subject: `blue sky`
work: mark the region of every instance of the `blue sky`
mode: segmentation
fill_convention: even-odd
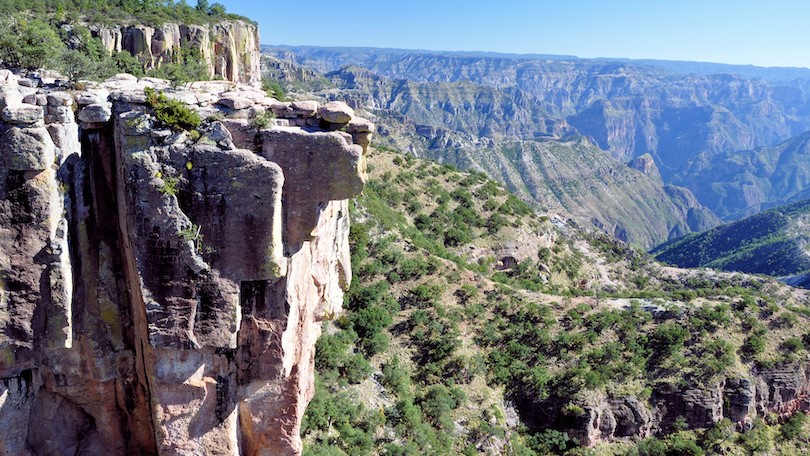
[[[220,0],[229,11],[250,17],[259,23],[262,44],[389,47],[438,50],[485,51],[576,55],[580,57],[616,57],[703,61],[768,66],[795,66],[810,67],[810,0],[560,0],[504,0],[500,1],[456,0],[371,1],[367,0],[336,1],[314,0]]]

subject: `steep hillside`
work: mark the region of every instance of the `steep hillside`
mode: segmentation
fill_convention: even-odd
[[[618,162],[580,136],[557,141],[504,141],[491,146],[472,149],[425,150],[425,156],[457,165],[465,169],[484,169],[497,180],[505,183],[517,194],[537,202],[541,208],[570,214],[582,224],[591,224],[624,241],[643,246],[653,245],[659,239],[670,239],[716,226],[719,221],[710,211],[701,206],[688,189],[662,185],[659,180]]]
[[[669,239],[715,226],[719,221],[712,213],[701,206],[688,190],[663,185],[659,176],[639,172],[612,158],[581,137],[570,136],[571,127],[545,112],[533,99],[517,89],[500,90],[467,82],[437,83],[418,83],[381,77],[361,68],[349,67],[325,75],[340,90],[325,88],[302,67],[291,67],[292,63],[265,58],[265,70],[293,90],[309,91],[318,87],[315,93],[325,98],[342,100],[373,114],[382,141],[418,156],[430,158],[466,169],[478,170],[505,184],[511,191],[543,208],[571,213],[583,225],[594,225],[619,238],[647,248]]]
[[[536,215],[482,175],[461,173],[448,166],[422,161],[390,151],[372,150],[369,160],[370,182],[352,207],[351,245],[355,276],[345,302],[346,313],[335,320],[318,342],[316,394],[304,420],[305,455],[577,454],[620,455],[659,454],[748,454],[756,449],[795,455],[810,450],[804,435],[810,428],[802,413],[794,414],[807,392],[809,302],[806,294],[770,280],[738,274],[669,269],[597,232],[582,231],[555,214]]]
[[[673,180],[694,190],[696,196],[718,215],[727,220],[739,219],[772,207],[786,204],[810,197],[810,131],[771,147],[764,147],[753,150],[738,151],[698,157],[686,170],[675,176]]]
[[[736,222],[726,224],[702,233],[691,235],[663,244],[650,252],[659,260],[681,267],[707,267],[741,272],[767,274],[773,276],[791,276],[810,272],[810,255],[808,251],[810,214],[810,199],[798,203],[769,210]]]
[[[780,69],[774,70],[773,77],[758,79],[768,71],[742,72],[756,77],[749,78],[730,74],[734,67],[715,67],[728,74],[709,74],[698,65],[693,73],[686,64],[671,65],[631,61],[476,55],[433,52],[280,47],[264,49],[271,55],[325,71],[332,70],[343,81],[349,80],[358,70],[338,65],[352,64],[394,81],[401,86],[420,84],[443,86],[454,83],[473,84],[494,89],[518,101],[505,116],[496,109],[485,109],[469,117],[459,102],[448,106],[446,99],[421,93],[406,101],[431,107],[432,112],[459,116],[450,125],[461,125],[468,119],[476,119],[473,125],[494,125],[493,129],[464,129],[463,133],[495,138],[534,139],[531,135],[560,132],[545,126],[549,123],[592,139],[595,144],[623,162],[648,153],[653,158],[665,183],[688,187],[703,204],[727,218],[758,204],[769,190],[756,182],[751,189],[747,180],[737,181],[715,165],[740,163],[735,152],[773,146],[810,129],[810,88],[805,79],[786,80]],[[379,83],[369,84],[370,78],[362,77],[363,91],[374,94],[377,107],[389,104],[391,90],[379,88]],[[760,177],[762,170],[779,168],[780,162],[773,155],[757,151],[752,163],[762,162],[753,175]],[[532,110],[542,112],[547,121],[515,129],[509,119],[532,118]],[[785,180],[785,194],[800,193],[808,188],[806,179]],[[399,101],[392,105],[401,112],[415,110]]]
[[[342,89],[342,96],[351,97],[356,105],[374,110],[378,109],[396,112],[407,117],[420,124],[443,127],[470,137],[486,137],[494,140],[509,139],[533,139],[539,137],[557,137],[574,132],[565,122],[549,114],[540,104],[521,90],[512,88],[499,89],[466,81],[442,83],[422,83],[401,79],[396,80],[379,76],[368,70],[353,65],[324,75]]]

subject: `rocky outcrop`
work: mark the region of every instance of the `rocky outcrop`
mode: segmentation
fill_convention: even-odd
[[[707,385],[678,387],[667,384],[656,385],[649,400],[643,400],[633,395],[609,397],[602,393],[579,392],[581,397],[568,404],[566,399],[554,398],[530,405],[524,403],[521,412],[524,418],[536,426],[563,429],[585,446],[592,446],[600,443],[632,438],[645,438],[656,433],[669,433],[683,426],[689,429],[709,428],[723,419],[729,419],[741,433],[750,430],[755,417],[772,417],[784,421],[797,412],[810,412],[810,365],[794,363],[766,369],[753,368],[749,376],[727,378]]]
[[[175,91],[164,81],[121,75],[78,93],[56,92],[47,87],[19,87],[12,76],[2,90],[12,94],[2,112],[0,178],[0,334],[0,423],[9,431],[0,434],[0,454],[169,454],[266,455],[301,453],[299,430],[305,408],[313,394],[314,347],[323,317],[339,314],[344,290],[350,282],[348,199],[360,193],[365,177],[365,145],[374,126],[355,116],[335,124],[319,116],[317,103],[290,105],[271,99],[255,89],[226,82],[195,83]],[[185,100],[206,119],[196,132],[186,132],[161,124],[145,101],[144,87],[164,89],[169,97]],[[285,119],[270,119],[270,111],[284,111]]]
[[[147,69],[155,68],[167,63],[177,62],[184,52],[197,57],[207,67],[211,78],[221,78],[230,81],[253,85],[258,85],[261,81],[259,38],[258,28],[255,24],[240,20],[226,20],[214,23],[194,25],[167,23],[159,27],[153,27],[142,25],[110,26],[90,26],[94,35],[98,37],[109,53],[126,51],[140,59]]]
[[[312,79],[305,68],[295,67],[293,63],[265,57],[263,62],[270,73],[288,81],[295,80],[297,87],[321,88],[317,94],[328,100],[341,100],[354,107],[374,113],[382,135],[401,150],[469,170],[483,171],[516,194],[546,210],[567,213],[580,223],[594,226],[625,241],[648,248],[675,237],[716,226],[720,221],[701,205],[665,188],[651,155],[646,155],[648,168],[640,174],[597,148],[591,140],[571,135],[574,131],[566,121],[551,114],[535,99],[515,87],[498,89],[465,81],[427,83],[388,79],[369,70],[351,65],[325,75],[342,90],[325,89]]]
[[[653,158],[648,152],[644,154],[634,158],[628,162],[628,166],[656,179],[660,180],[661,176],[657,166]]]
[[[706,207],[725,220],[739,219],[765,209],[809,197],[807,156],[810,125],[810,85],[805,78],[784,78],[781,69],[708,65],[684,62],[647,61],[624,62],[556,56],[460,54],[442,52],[352,48],[264,47],[268,67],[274,58],[285,61],[267,72],[282,77],[304,76],[304,71],[288,69],[292,62],[326,73],[333,71],[333,81],[342,88],[352,89],[357,106],[396,110],[424,124],[442,125],[467,135],[526,140],[561,132],[548,125],[565,125],[564,134],[581,134],[624,163],[648,152],[654,159],[665,182],[689,188]]]

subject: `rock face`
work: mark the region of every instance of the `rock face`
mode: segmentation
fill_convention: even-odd
[[[439,52],[352,48],[280,47],[264,47],[266,73],[280,79],[297,79],[313,87],[320,87],[309,70],[294,67],[296,63],[327,74],[338,87],[352,90],[350,104],[395,112],[420,124],[453,130],[466,136],[530,140],[539,137],[581,134],[623,163],[650,153],[665,183],[689,188],[701,203],[725,221],[738,219],[769,208],[810,197],[810,140],[810,79],[806,70],[790,75],[778,69],[660,61],[623,61],[553,56],[448,54]],[[424,135],[441,149],[446,141],[430,129],[423,129]],[[450,161],[456,151],[450,150],[440,158]],[[478,168],[495,175],[483,165]]]
[[[634,158],[628,162],[628,166],[650,176],[660,180],[661,178],[659,171],[652,156],[648,153],[644,154]]]
[[[516,194],[546,210],[566,212],[579,223],[594,226],[625,241],[648,248],[675,237],[716,226],[721,222],[691,196],[691,201],[665,187],[652,156],[647,153],[647,169],[639,163],[641,174],[597,148],[593,141],[572,135],[576,131],[561,117],[557,117],[535,98],[518,88],[496,87],[450,78],[451,82],[421,82],[388,78],[356,66],[347,66],[326,75],[340,90],[325,88],[302,67],[295,69],[292,62],[264,58],[267,73],[315,89],[326,99],[343,101],[351,106],[372,111],[387,140],[415,155],[455,165],[459,168],[484,172]],[[332,109],[334,101],[319,108],[321,116],[337,123],[339,109]],[[351,132],[355,125],[349,124],[345,130]]]
[[[168,88],[166,81],[134,79],[120,76],[80,93],[55,92],[48,88],[20,88],[13,79],[3,87],[4,93],[21,92],[54,101],[41,106],[21,104],[22,97],[9,96],[0,127],[3,159],[0,163],[0,362],[0,424],[9,431],[0,434],[0,454],[30,455],[49,454],[283,455],[301,453],[299,430],[305,408],[314,393],[314,347],[323,317],[340,313],[344,290],[350,282],[348,199],[360,193],[365,179],[365,147],[355,143],[352,136],[315,115],[318,105],[309,106],[308,117],[292,115],[260,128],[251,119],[280,104],[254,89],[221,82],[195,83],[182,90],[166,89],[167,97],[197,101],[190,107],[219,120],[205,120],[195,136],[160,124],[144,101],[143,87]],[[252,101],[242,110],[229,109],[215,101],[233,96]],[[69,107],[75,99],[79,107],[76,117]]]
[[[739,431],[750,430],[754,417],[773,416],[782,421],[796,413],[810,411],[810,365],[793,363],[762,370],[753,369],[748,377],[731,377],[699,387],[692,386],[680,387],[660,385],[653,389],[650,399],[644,400],[634,396],[607,397],[602,393],[596,393],[574,402],[582,412],[574,416],[559,407],[564,401],[554,398],[532,404],[526,403],[518,407],[522,415],[535,418],[533,425],[541,427],[550,426],[567,428],[567,432],[585,446],[628,438],[645,438],[655,433],[674,431],[677,426],[684,425],[690,429],[708,428],[725,418],[731,420]]]
[[[126,51],[142,60],[147,69],[154,68],[166,63],[175,62],[183,50],[197,54],[202,62],[206,65],[212,78],[219,77],[230,81],[253,85],[258,85],[261,81],[258,26],[242,20],[228,20],[210,24],[192,25],[168,23],[156,28],[142,25],[118,26],[113,27],[101,26],[91,26],[92,33],[100,39],[109,53]]]

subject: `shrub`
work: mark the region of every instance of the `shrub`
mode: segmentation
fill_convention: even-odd
[[[263,129],[271,125],[272,121],[275,117],[275,114],[271,111],[266,111],[258,115],[251,120],[251,126],[258,129]]]
[[[527,445],[538,454],[544,455],[554,453],[561,453],[574,444],[567,433],[558,431],[553,429],[547,429],[542,432],[532,435],[527,440]]]
[[[705,455],[704,450],[699,447],[696,442],[680,435],[681,434],[676,434],[669,437],[666,454],[668,456],[701,456]]]
[[[287,97],[285,89],[281,85],[279,81],[274,81],[263,79],[262,82],[262,89],[264,90],[268,97],[274,98],[280,101],[286,101]]]
[[[741,348],[744,355],[750,358],[752,358],[764,352],[766,345],[765,339],[759,335],[755,334],[747,337],[744,342]]]
[[[144,91],[146,95],[148,104],[155,110],[155,114],[158,121],[167,126],[185,130],[196,129],[201,123],[201,119],[197,113],[178,100],[169,99],[164,93],[155,91],[152,87],[147,87]]]
[[[173,196],[178,194],[179,190],[178,186],[179,182],[178,178],[171,176],[159,176],[162,178],[163,184],[158,190],[163,194],[169,196]]]
[[[641,441],[631,450],[627,454],[627,456],[667,456],[667,444],[652,435],[646,439]]]
[[[716,340],[710,342],[706,345],[701,357],[700,362],[701,366],[699,368],[704,376],[709,377],[722,373],[733,364],[734,359],[733,354],[733,348],[730,343],[724,340]]]
[[[454,395],[446,386],[440,384],[429,387],[421,401],[420,405],[424,414],[436,427],[446,430],[452,430],[454,427],[453,419],[450,413],[461,405],[457,394]]]
[[[650,337],[650,346],[657,358],[665,358],[683,349],[683,345],[689,335],[688,330],[676,323],[666,323],[656,327]],[[659,362],[664,359],[658,359]]]
[[[783,440],[788,441],[793,440],[799,437],[804,437],[804,427],[808,420],[808,418],[806,414],[802,412],[798,412],[785,422],[780,429],[780,435]]]
[[[801,339],[797,337],[790,337],[782,342],[780,345],[780,349],[785,352],[790,354],[795,353],[802,349],[804,346]]]

